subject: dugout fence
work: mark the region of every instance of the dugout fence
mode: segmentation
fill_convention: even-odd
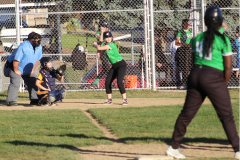
[[[97,40],[95,36],[98,29],[98,24],[100,20],[105,19],[107,20],[114,37],[130,34],[129,38],[123,39],[116,42],[119,51],[128,65],[126,76],[123,83],[127,89],[150,89],[154,90],[161,89],[185,89],[183,84],[181,88],[177,85],[175,61],[174,54],[171,50],[171,43],[175,40],[174,33],[180,29],[182,24],[182,19],[190,19],[193,38],[202,31],[206,29],[203,23],[203,15],[206,7],[212,5],[216,5],[221,8],[225,18],[224,23],[229,27],[224,33],[229,37],[232,44],[236,38],[236,28],[240,26],[239,22],[239,4],[238,0],[225,1],[221,0],[185,0],[181,1],[171,0],[169,1],[163,0],[90,0],[3,0],[0,3],[0,36],[1,40],[0,47],[1,66],[0,78],[1,91],[6,91],[9,84],[9,79],[3,75],[2,70],[8,56],[12,54],[19,44],[26,39],[27,35],[32,31],[39,32],[42,36],[43,56],[51,56],[54,60],[55,68],[62,64],[66,64],[65,80],[64,84],[58,83],[58,87],[63,87],[69,91],[103,90],[105,86],[105,80],[107,73],[104,73],[97,85],[91,85],[98,74],[105,69],[102,61],[96,57],[97,49],[93,46],[93,42]],[[233,70],[232,75],[228,84],[228,88],[239,88],[239,78],[236,78],[236,71],[237,51],[233,50]],[[179,73],[181,79],[190,72],[187,67]],[[22,83],[19,91],[25,91],[25,87]],[[118,89],[115,80],[112,85],[114,89]],[[158,62],[162,63],[159,68]],[[187,61],[186,56],[183,62]],[[110,67],[112,65],[106,64]]]

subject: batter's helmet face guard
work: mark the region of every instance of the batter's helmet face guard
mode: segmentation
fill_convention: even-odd
[[[41,58],[40,62],[41,64],[41,68],[46,70],[50,72],[50,70],[51,72],[53,68],[49,68],[47,67],[47,63],[52,62],[53,62],[53,59],[49,57],[43,57],[44,58]]]
[[[205,24],[207,27],[210,26],[222,26],[223,20],[222,12],[220,8],[216,6],[211,6],[207,8],[205,12],[204,21],[205,19]]]
[[[113,37],[112,33],[109,31],[107,31],[103,33],[103,39],[110,37]]]

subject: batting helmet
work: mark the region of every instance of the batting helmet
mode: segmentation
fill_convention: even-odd
[[[107,31],[103,33],[103,39],[110,37],[113,37],[112,33],[109,31]]]
[[[205,25],[209,27],[210,26],[214,25],[214,26],[218,25],[216,26],[221,26],[223,22],[223,18],[221,9],[219,7],[215,6],[211,6],[207,8],[205,12],[204,21],[205,19]]]
[[[107,20],[102,19],[102,20],[99,21],[99,27],[105,27],[109,28],[109,26]]]
[[[49,57],[42,57],[40,61],[41,65],[41,66],[42,69],[46,69],[48,71],[52,71],[53,68],[48,68],[46,64],[49,62],[53,62],[53,59]]]

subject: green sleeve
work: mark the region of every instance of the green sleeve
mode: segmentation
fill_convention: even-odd
[[[176,38],[177,37],[181,37],[181,31],[178,31]]]

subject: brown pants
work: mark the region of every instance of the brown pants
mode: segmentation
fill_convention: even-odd
[[[223,72],[214,68],[203,65],[201,69],[199,65],[195,65],[190,74],[188,78],[187,87],[188,85],[186,100],[183,108],[176,122],[172,138],[171,146],[175,149],[179,147],[184,136],[186,132],[186,129],[188,125],[195,116],[207,95],[213,105],[222,124],[229,141],[233,148],[235,152],[239,151],[239,139],[235,124],[230,100],[230,96],[224,79]]]

